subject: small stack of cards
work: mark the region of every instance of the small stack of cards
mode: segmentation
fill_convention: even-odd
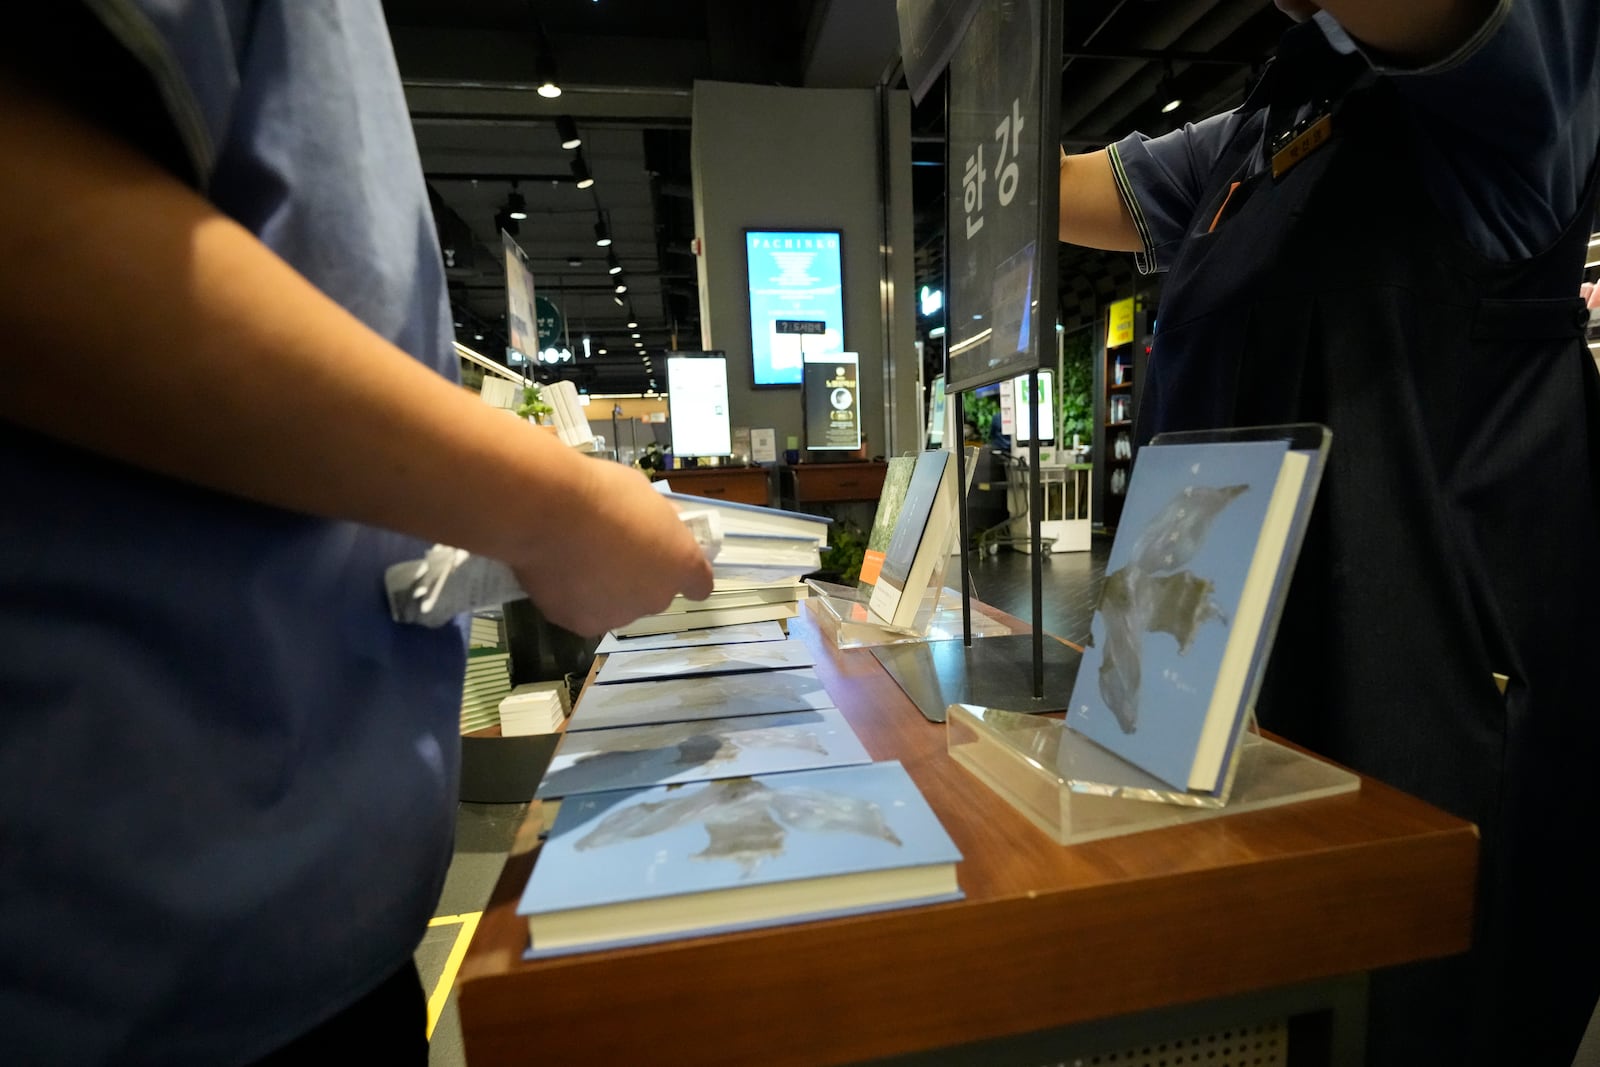
[[[570,710],[570,696],[566,682],[558,680],[518,685],[499,704],[499,715],[502,736],[519,736],[556,732],[562,727]]]

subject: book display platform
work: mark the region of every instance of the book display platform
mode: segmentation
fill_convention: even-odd
[[[1349,793],[1063,846],[948,753],[945,727],[928,722],[868,649],[839,649],[822,631],[809,601],[790,628],[812,650],[818,674],[873,760],[899,760],[963,855],[955,870],[963,899],[901,910],[528,960],[528,924],[515,910],[534,864],[543,817],[533,806],[459,972],[459,1001],[466,1056],[475,1067],[529,1062],[807,1065],[870,1062],[1034,1065],[1263,1020],[1324,1020],[1318,1063],[1359,1064],[1366,971],[1464,951],[1470,939],[1478,835],[1472,825],[1370,779]],[[1020,621],[975,604],[975,611],[1019,631]]]

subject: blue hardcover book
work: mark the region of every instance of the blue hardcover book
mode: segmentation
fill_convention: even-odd
[[[814,668],[803,668],[586,686],[568,723],[568,730],[584,730],[817,709],[834,706]]]
[[[839,710],[827,709],[564,733],[535,795],[540,800],[596,792],[865,763],[872,760]]]
[[[606,634],[595,650],[597,655],[617,652],[690,647],[710,644],[733,643],[751,643],[761,641],[785,641],[789,637],[776,621],[676,631],[632,637],[620,637],[614,632]]]
[[[662,678],[761,671],[814,666],[815,660],[807,645],[798,640],[736,644],[718,644],[619,652],[609,654],[593,680],[601,685]]]
[[[1319,476],[1327,432],[1314,427],[1314,448],[1296,448],[1284,437],[1165,444],[1161,438],[1140,452],[1108,561],[1105,581],[1074,687],[1066,721],[1070,727],[1177,790],[1216,794],[1224,789],[1235,748],[1247,720]]]
[[[955,866],[961,855],[899,762],[881,763],[571,797],[563,802],[517,908],[528,921],[533,957],[820,918],[960,898]]]

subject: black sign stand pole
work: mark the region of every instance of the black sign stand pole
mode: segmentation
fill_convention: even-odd
[[[955,450],[959,496],[958,521],[959,539],[957,549],[960,560],[960,582],[963,644],[969,648],[972,644],[970,589],[970,567],[968,559],[968,542],[970,527],[968,508],[969,487],[966,476],[966,455],[963,392],[955,392],[954,397],[954,415],[955,433],[961,436]]]
[[[985,339],[947,332],[945,365],[959,433],[963,433],[960,512],[962,640],[935,640],[874,647],[873,653],[928,719],[942,723],[949,705],[959,703],[1034,713],[1065,711],[1080,658],[1076,651],[1060,641],[1045,642],[1042,627],[1042,537],[1043,485],[1039,469],[1039,435],[1035,432],[1027,456],[1031,570],[1032,633],[973,638],[968,550],[969,520],[965,465],[963,392],[1026,374],[1031,394],[1025,402],[1036,403],[1041,351],[1053,338],[1057,312],[1059,74],[1064,0],[1025,0],[1002,7],[1002,0],[977,0],[974,18],[956,44],[946,89],[946,170],[952,182],[967,146],[957,155],[952,138],[958,124],[969,137],[972,117],[984,106],[976,102],[1005,71],[989,70],[996,65],[1015,71],[1003,47],[986,48],[978,33],[1012,32],[1008,45],[1014,56],[1030,55],[1038,80],[1015,86],[1011,113],[1025,116],[1000,144],[1001,160],[1030,121],[1038,148],[1036,173],[1013,176],[1015,194],[1032,192],[1037,211],[1025,226],[1013,227],[1000,244],[991,230],[978,253],[958,249],[950,216],[965,201],[960,186],[949,187],[946,233],[947,324],[985,317],[990,329],[999,329],[998,299],[1018,299],[1017,293],[977,298],[954,283],[958,264],[989,280],[1008,267],[1015,273],[1019,256],[1032,255],[1033,272],[1020,296],[1022,320],[1030,324],[1027,348],[995,356],[986,366],[954,367],[952,349],[969,348],[962,362],[973,361]],[[980,146],[971,162],[977,186],[967,210],[982,203],[983,173],[987,166]],[[964,221],[968,240],[984,225],[981,219]],[[1012,20],[1037,13],[1033,28]],[[955,85],[963,70],[972,84]],[[1022,105],[1035,103],[1037,111],[1022,110]],[[1014,302],[1004,310],[1018,312]]]

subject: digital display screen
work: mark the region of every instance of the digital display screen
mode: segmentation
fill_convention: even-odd
[[[668,353],[667,360],[668,405],[671,449],[676,457],[731,456],[732,448],[727,379],[726,357],[719,353]]]
[[[839,231],[788,231],[750,230],[745,232],[753,379],[754,386],[801,386],[803,362],[809,356],[844,351],[844,338],[841,236]]]
[[[979,7],[950,61],[948,116],[947,240],[949,280],[946,302],[948,355],[945,373],[953,390],[962,391],[1000,382],[1044,364],[1055,316],[1056,189],[1046,187],[1045,172],[1056,174],[1055,102],[1060,71],[1043,57],[1059,54],[1059,16],[1045,0],[988,1]]]
[[[859,402],[858,353],[833,353],[806,356],[803,366],[803,397],[807,450],[858,451],[861,446],[861,425]]]
[[[933,379],[930,393],[926,435],[928,447],[941,447],[943,443],[947,401],[944,376],[940,375]]]
[[[1039,441],[1054,441],[1055,435],[1053,410],[1054,406],[1051,371],[1043,370],[1038,373],[1040,395],[1033,406],[1026,403],[1029,387],[1029,375],[1023,375],[1001,384],[1001,406],[1002,432],[1017,442],[1033,440],[1033,426],[1036,422],[1042,429]]]

